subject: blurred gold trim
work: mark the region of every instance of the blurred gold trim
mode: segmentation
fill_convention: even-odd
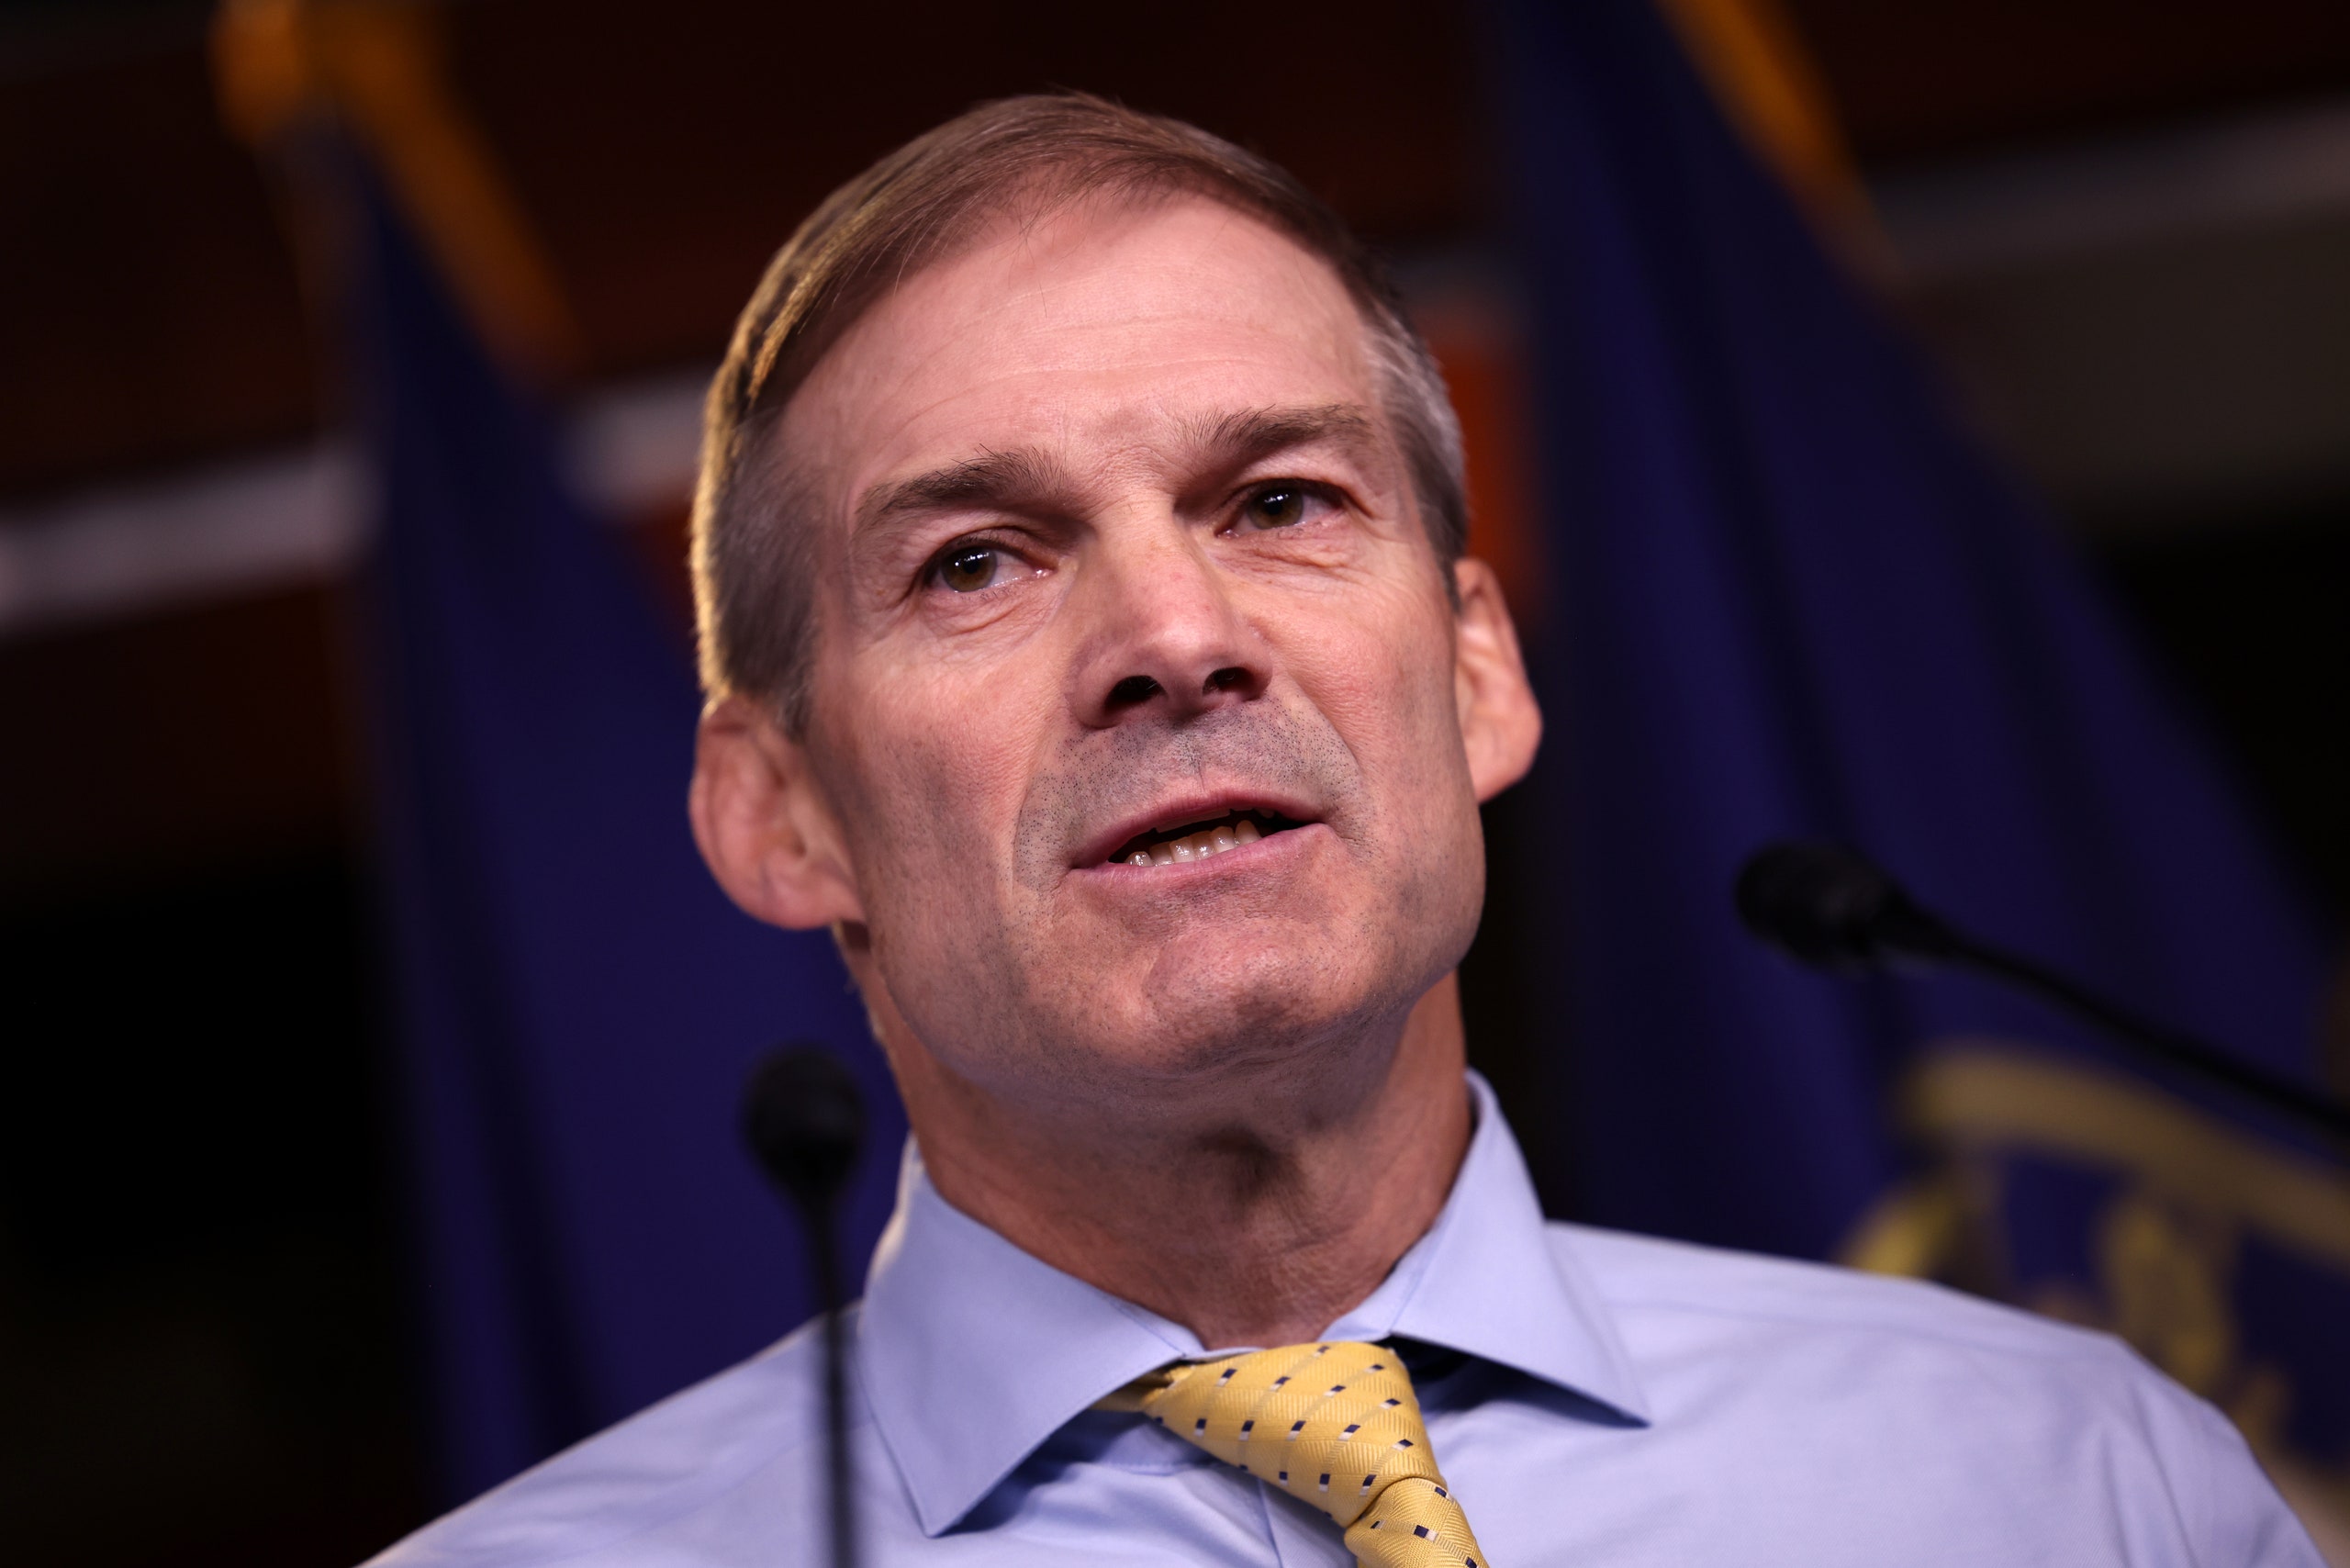
[[[2055,1154],[2126,1171],[2153,1190],[2170,1193],[2255,1226],[2273,1240],[2350,1271],[2350,1174],[2236,1132],[2159,1089],[2090,1068],[2030,1056],[2000,1044],[1958,1042],[1939,1046],[1920,1062],[1901,1088],[1900,1105],[1906,1126],[1934,1147],[2018,1149]]]
[[[1889,282],[1896,274],[1895,257],[1878,224],[1824,78],[1780,0],[1656,0],[1659,7],[1730,123],[1809,215],[1816,232],[1858,273],[1876,283]]]
[[[544,380],[575,372],[584,357],[583,337],[557,274],[483,136],[449,87],[441,7],[413,0],[224,0],[215,16],[212,42],[216,90],[223,120],[235,134],[264,153],[276,152],[308,129],[325,124],[343,125],[373,155],[476,327],[507,365]]]
[[[1836,204],[1866,200],[1823,81],[1783,7],[1774,0],[1659,0],[1696,65],[1746,133],[1789,183]]]
[[[1853,1227],[1838,1255],[1838,1261],[1863,1271],[1910,1278],[1932,1277],[1955,1250],[1969,1215],[1962,1194],[1953,1183],[1938,1176],[1897,1183],[1874,1201]]]

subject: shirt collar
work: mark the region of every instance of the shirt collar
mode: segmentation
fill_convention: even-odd
[[[1478,1122],[1460,1173],[1438,1219],[1368,1298],[1324,1331],[1323,1338],[1375,1341],[1396,1337],[1423,1340],[1498,1363],[1586,1396],[1637,1422],[1649,1419],[1629,1356],[1595,1285],[1552,1241],[1523,1157],[1485,1081],[1473,1071],[1468,1074]]]
[[[1204,1353],[1190,1331],[1044,1263],[946,1204],[933,1188],[909,1139],[896,1211],[875,1255],[858,1327],[858,1371],[880,1434],[907,1484],[921,1528],[933,1536],[951,1527],[1059,1427],[1109,1392],[1172,1360]],[[1647,1417],[1628,1355],[1594,1286],[1550,1242],[1524,1161],[1486,1083],[1469,1073],[1478,1123],[1460,1173],[1438,1219],[1369,1298],[1326,1330],[1325,1338],[1373,1340],[1403,1336],[1478,1356],[1573,1391],[1637,1421]]]

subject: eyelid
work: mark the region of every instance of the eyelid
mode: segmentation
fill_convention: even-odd
[[[913,581],[916,592],[935,588],[953,593],[942,580],[944,567],[955,555],[966,550],[988,549],[995,551],[1007,561],[998,568],[1011,577],[1039,575],[1045,568],[1033,549],[1023,547],[1022,542],[990,530],[982,530],[957,535],[927,554]],[[984,588],[956,594],[958,598],[971,599],[1006,585],[1000,580]]]
[[[1252,499],[1269,493],[1289,490],[1300,492],[1334,509],[1343,510],[1352,505],[1352,498],[1342,486],[1327,481],[1310,479],[1299,476],[1277,475],[1249,481],[1239,487],[1229,505],[1236,522],[1238,514]]]
[[[1335,481],[1312,478],[1294,474],[1278,474],[1249,481],[1240,487],[1236,499],[1244,502],[1251,497],[1280,490],[1299,490],[1333,502],[1342,502],[1347,497],[1346,487]]]

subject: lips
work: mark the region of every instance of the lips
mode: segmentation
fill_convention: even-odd
[[[1305,825],[1315,819],[1299,803],[1258,797],[1225,797],[1169,804],[1112,828],[1092,842],[1075,860],[1080,868],[1113,867],[1141,869],[1206,859]]]
[[[1132,837],[1109,857],[1109,862],[1140,868],[1204,859],[1303,824],[1268,807],[1234,809],[1205,819],[1169,828],[1153,830]]]

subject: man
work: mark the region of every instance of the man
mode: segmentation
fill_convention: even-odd
[[[1369,259],[1331,216],[1280,171],[1191,128],[1063,95],[990,105],[914,142],[834,196],[776,258],[712,390],[695,540],[707,706],[690,813],[711,869],[744,909],[778,925],[834,931],[899,1081],[913,1127],[899,1207],[853,1328],[853,1443],[866,1561],[1499,1563],[2316,1563],[2316,1555],[2225,1421],[2109,1341],[1919,1286],[1544,1223],[1493,1096],[1467,1071],[1452,975],[1480,914],[1483,857],[1477,807],[1529,766],[1540,724],[1493,573],[1464,557],[1459,436],[1434,368]],[[806,1332],[546,1464],[397,1549],[391,1562],[751,1564],[822,1555],[817,1342]]]

